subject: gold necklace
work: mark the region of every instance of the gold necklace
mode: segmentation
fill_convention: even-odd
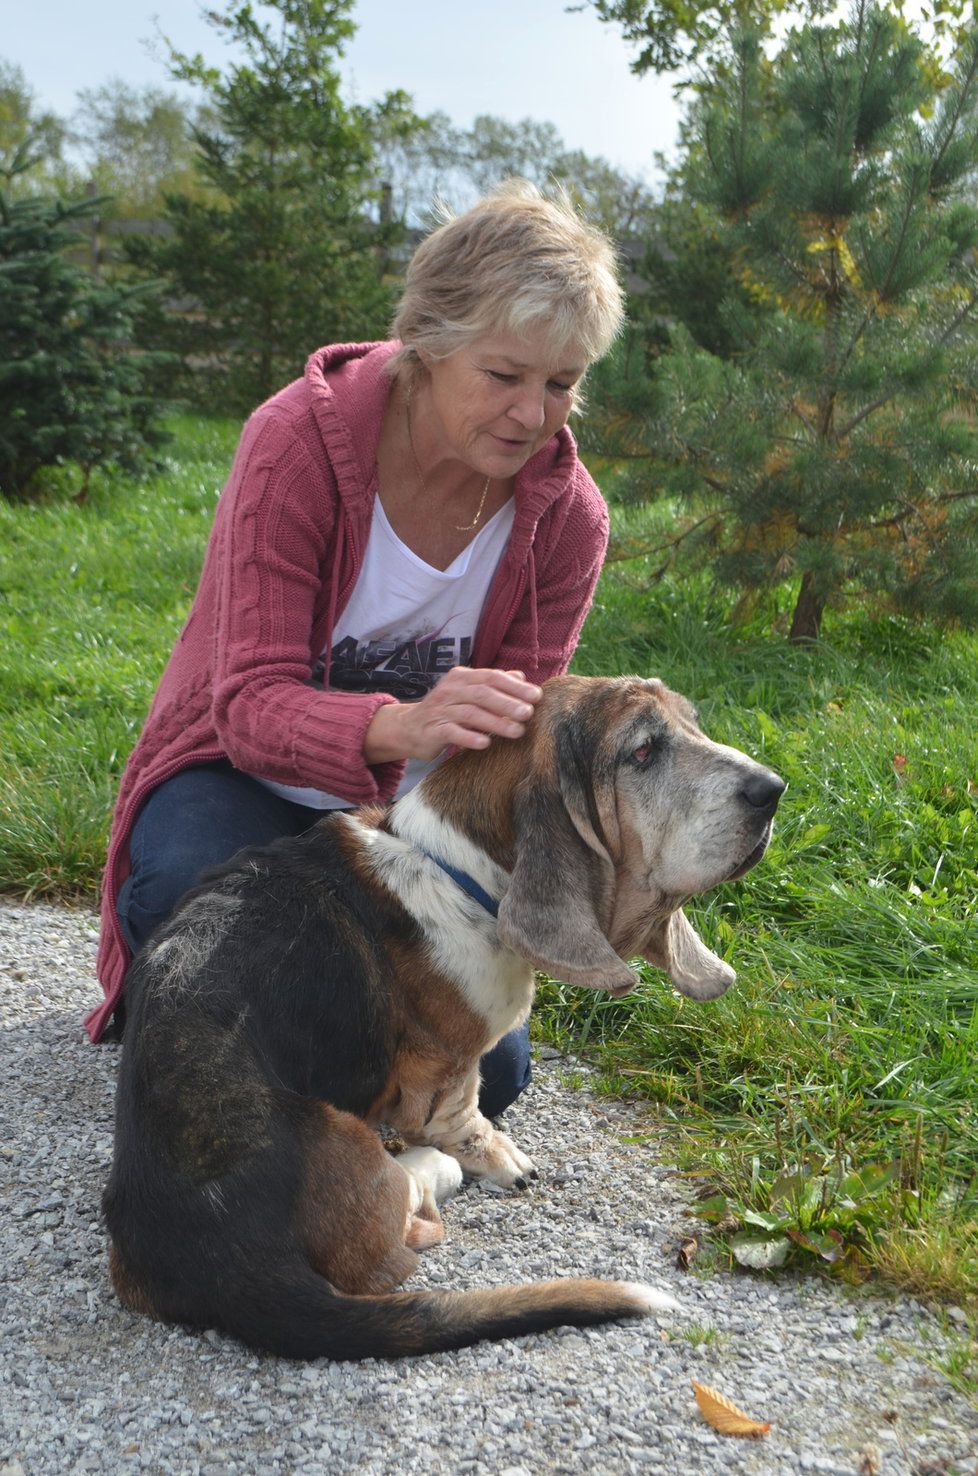
[[[406,419],[409,444],[416,473],[425,497],[428,498],[428,491],[423,473],[418,460],[413,439],[411,420],[411,393],[406,397]],[[478,509],[472,522],[464,525],[453,525],[456,531],[470,531],[476,528],[480,521],[485,505],[491,479],[491,475],[486,477],[482,492]]]

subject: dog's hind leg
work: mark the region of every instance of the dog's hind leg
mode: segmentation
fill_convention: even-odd
[[[396,1161],[424,1187],[429,1187],[436,1203],[442,1203],[460,1188],[463,1176],[462,1168],[454,1158],[434,1147],[413,1147],[405,1150],[397,1156]]]
[[[437,1205],[456,1192],[461,1184],[463,1175],[461,1167],[454,1159],[432,1147],[416,1147],[405,1150],[394,1161],[405,1170],[411,1183],[411,1196],[405,1244],[417,1251],[440,1243],[444,1238],[444,1231]]]
[[[357,1295],[387,1293],[400,1284],[417,1266],[416,1250],[440,1241],[444,1234],[432,1189],[385,1150],[378,1135],[357,1118],[323,1103],[309,1104],[311,1132],[305,1134],[303,1188],[299,1202],[296,1228],[311,1266],[339,1290]]]

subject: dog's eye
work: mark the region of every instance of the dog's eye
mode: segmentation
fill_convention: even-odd
[[[634,761],[639,764],[645,764],[650,757],[653,751],[653,745],[650,743],[645,743],[633,750],[631,756]]]

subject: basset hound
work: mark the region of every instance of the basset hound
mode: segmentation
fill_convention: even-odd
[[[132,964],[126,985],[127,1025],[118,1081],[114,1162],[104,1199],[113,1283],[124,1305],[160,1319],[225,1330],[254,1347],[288,1357],[349,1359],[419,1354],[566,1325],[584,1325],[676,1307],[666,1293],[635,1283],[576,1279],[453,1293],[394,1290],[416,1267],[416,1252],[444,1238],[438,1205],[468,1174],[520,1189],[534,1172],[530,1159],[477,1110],[478,1059],[531,1010],[536,967],[561,980],[623,996],[637,981],[627,959],[644,956],[692,999],[713,999],[729,988],[735,973],[698,938],[681,910],[686,899],[747,872],[764,854],[784,782],[743,754],[704,737],[691,704],[655,679],[566,677],[550,680],[524,738],[453,754],[394,806],[328,816],[303,835],[240,854],[185,898]],[[377,1129],[386,1123],[410,1145],[400,1157],[387,1153]]]

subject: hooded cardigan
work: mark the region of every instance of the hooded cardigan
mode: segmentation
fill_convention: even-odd
[[[153,789],[187,766],[226,758],[238,769],[285,783],[306,785],[342,795],[353,805],[390,801],[403,775],[404,761],[367,765],[363,752],[366,731],[378,707],[395,699],[386,694],[325,691],[308,685],[312,666],[330,643],[335,620],[349,600],[363,562],[378,485],[376,450],[392,383],[385,369],[398,344],[388,343],[323,347],[309,358],[304,375],[257,409],[244,427],[226,487],[218,502],[197,593],[123,775],[113,819],[103,890],[97,971],[106,999],[84,1019],[91,1040],[99,1040],[121,994],[129,955],[116,914],[116,897],[129,869],[128,841],[139,810]],[[471,662],[478,667],[521,670],[534,683],[567,670],[606,554],[608,524],[606,504],[577,456],[574,440],[566,426],[526,463],[515,481],[515,520],[478,624]]]

